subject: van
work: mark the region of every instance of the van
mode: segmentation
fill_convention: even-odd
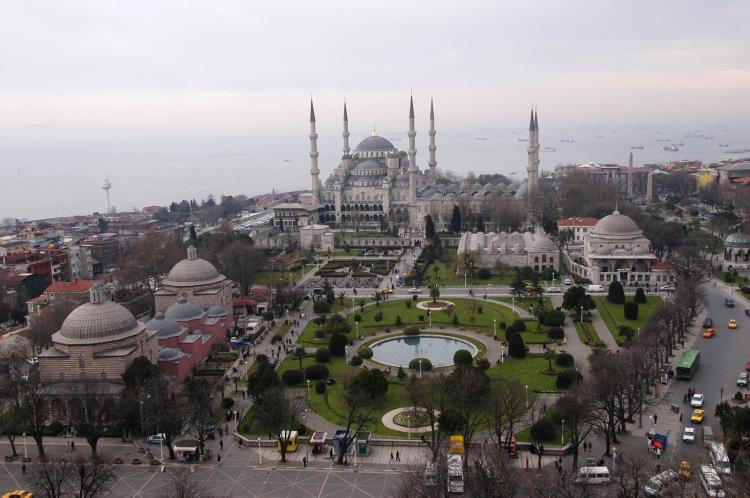
[[[727,475],[731,475],[731,464],[725,448],[723,444],[715,441],[709,443],[709,450],[712,463],[717,472]]]
[[[645,484],[644,489],[646,495],[653,496],[658,496],[674,482],[678,479],[677,473],[671,470],[667,470],[654,476]]]
[[[710,443],[714,442],[714,436],[712,428],[707,425],[702,428],[703,432],[703,439],[704,445],[707,449],[709,447]]]
[[[575,480],[576,484],[606,484],[610,482],[610,476],[609,469],[604,466],[593,466],[591,467],[581,467]]]
[[[603,292],[603,286],[598,284],[592,284],[587,287],[588,292]]]
[[[715,469],[708,465],[701,465],[700,470],[700,477],[701,483],[708,496],[714,498],[725,498],[725,493],[721,486],[723,485],[720,478]]]

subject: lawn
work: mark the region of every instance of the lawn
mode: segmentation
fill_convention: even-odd
[[[511,304],[511,306],[516,306],[527,311],[532,307],[536,308],[539,302],[538,297],[523,297],[519,298],[505,297],[500,297],[499,300]],[[553,308],[551,300],[548,296],[543,296],[544,309],[551,309]]]
[[[292,284],[296,283],[304,274],[306,270],[304,267],[302,269],[295,271],[273,271],[259,272],[255,277],[253,284],[274,287],[279,283],[283,282],[289,284],[291,278]]]
[[[583,326],[582,326],[580,322],[574,322],[575,327],[578,335],[582,342],[587,345],[595,347],[604,347],[605,345],[603,341],[601,340],[592,324],[588,322],[584,322]],[[592,340],[588,340],[587,333],[593,339]],[[587,334],[584,331],[584,326],[586,329]]]
[[[493,285],[509,285],[514,276],[511,272],[507,272],[501,275],[493,271],[488,278],[482,279],[478,277],[478,270],[474,269],[473,278],[472,280],[468,274],[465,278],[465,272],[456,273],[455,256],[455,252],[451,262],[447,264],[441,261],[435,260],[427,266],[423,274],[423,284],[430,285],[436,277],[439,285],[444,286],[457,287],[472,286],[477,289],[481,289],[482,286]]]
[[[556,375],[549,375],[544,373],[548,366],[548,361],[540,356],[528,355],[522,359],[507,357],[503,364],[498,364],[490,368],[487,373],[490,377],[501,376],[514,379],[529,386],[529,392],[541,392],[558,391],[555,385],[556,379]],[[553,360],[552,365],[554,370],[556,368]]]
[[[635,320],[628,320],[624,318],[624,306],[610,303],[605,296],[593,296],[600,314],[619,346],[625,345],[625,339],[619,335],[619,327],[622,325],[628,326],[637,331],[650,317],[658,306],[662,301],[661,297],[655,296],[647,296],[647,302],[639,305],[638,318]],[[627,300],[633,299],[629,296]]]

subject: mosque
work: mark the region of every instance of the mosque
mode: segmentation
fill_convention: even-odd
[[[501,183],[469,184],[462,182],[447,182],[437,174],[434,103],[430,101],[429,124],[429,157],[426,170],[420,169],[417,164],[416,134],[413,97],[409,107],[408,147],[406,151],[397,149],[391,141],[377,134],[375,130],[352,149],[349,144],[349,122],[346,104],[344,105],[342,138],[343,142],[341,161],[323,183],[320,179],[315,112],[312,102],[310,109],[310,170],[312,189],[309,211],[318,215],[308,222],[348,226],[380,228],[384,223],[401,227],[417,234],[422,234],[425,218],[429,213],[438,229],[448,226],[453,207],[461,203],[478,212],[492,193],[502,190],[510,192],[509,186]],[[528,177],[519,194],[531,198],[536,192],[539,160],[538,125],[536,113],[532,111],[529,130],[529,158]]]

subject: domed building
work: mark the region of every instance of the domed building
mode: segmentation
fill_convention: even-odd
[[[724,265],[727,270],[732,269],[745,269],[750,268],[750,236],[738,231],[727,236],[724,241],[725,250],[724,251]]]
[[[542,272],[548,269],[559,271],[560,252],[555,243],[546,234],[527,232],[522,234],[518,232],[509,233],[505,232],[497,233],[477,233],[465,232],[460,238],[457,254],[459,263],[465,261],[468,255],[477,267],[493,268],[498,260],[507,266],[520,267],[529,266],[537,272]]]
[[[147,331],[145,325],[139,321],[124,307],[105,298],[104,290],[97,284],[90,289],[90,301],[74,309],[64,321],[59,331],[51,336],[52,346],[39,355],[39,367],[41,379],[46,383],[55,384],[84,379],[106,382],[109,392],[116,393],[125,388],[121,376],[136,358],[144,357],[156,365],[157,359],[157,346],[156,331]]]
[[[187,258],[176,263],[167,276],[161,283],[161,287],[155,294],[155,306],[157,312],[164,312],[181,297],[185,297],[192,303],[202,308],[208,308],[216,306],[224,308],[227,313],[232,314],[232,284],[224,275],[220,274],[216,267],[207,260],[197,257],[197,251],[193,245],[187,248]]]
[[[632,219],[615,209],[612,213],[599,220],[588,232],[584,233],[582,246],[571,246],[565,254],[570,271],[590,280],[595,284],[601,284],[606,288],[611,281],[618,281],[625,285],[637,286],[656,285],[672,280],[668,265],[658,262],[656,257],[651,251],[651,243]]]

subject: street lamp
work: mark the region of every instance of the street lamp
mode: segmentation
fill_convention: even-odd
[[[583,313],[584,307],[582,306],[580,306],[581,313],[580,317],[581,327],[583,327]]]
[[[616,447],[613,447],[613,473],[617,472],[616,471],[616,467],[617,453]]]
[[[500,347],[501,361],[501,365],[505,364],[504,363],[504,345],[501,341]]]
[[[431,327],[431,310],[428,310],[428,317],[429,323],[429,327]]]
[[[493,339],[497,340],[496,333],[496,319],[493,318]]]
[[[514,313],[516,312],[515,307],[515,297],[513,296],[511,297],[512,301],[512,309]]]
[[[561,428],[561,446],[565,445],[564,444],[564,427],[565,421],[563,418],[561,421],[562,430]]]
[[[360,337],[358,330],[358,323],[360,323],[355,321],[355,326],[357,339],[358,339],[359,341]]]
[[[465,282],[464,286],[466,289],[467,285],[467,279],[468,273],[465,272],[464,276],[465,280]]]
[[[419,365],[419,377],[422,378],[422,361],[421,357],[418,361]]]
[[[26,438],[26,434],[24,431],[23,435],[24,453],[24,459],[28,459],[27,450]]]
[[[310,398],[310,379],[307,379],[306,381],[307,387],[307,391],[308,401]]]
[[[528,399],[528,385],[525,385],[525,390],[526,406],[528,409],[529,404]]]
[[[239,412],[236,410],[234,410],[234,414],[235,424],[234,432],[236,433],[238,428],[238,418]]]
[[[720,390],[720,398],[719,402],[721,403],[723,399],[723,387],[721,387]]]

